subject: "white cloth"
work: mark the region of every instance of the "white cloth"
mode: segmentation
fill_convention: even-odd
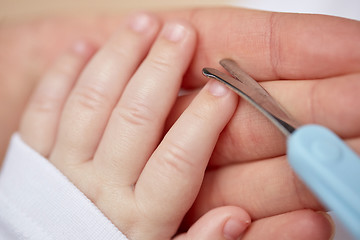
[[[32,240],[73,239],[79,240],[84,239],[89,240],[93,239],[120,240],[125,240],[127,239],[102,213],[85,195],[81,192],[58,170],[48,161],[24,143],[21,139],[19,135],[15,134],[12,138],[4,164],[0,174],[0,239],[28,239]]]

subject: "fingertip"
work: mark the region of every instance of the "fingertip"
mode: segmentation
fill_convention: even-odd
[[[247,227],[250,225],[251,221],[252,220],[246,219],[247,220],[241,219],[236,218],[238,217],[231,217],[225,224],[223,230],[223,235],[226,240],[235,240],[239,239]]]
[[[260,219],[253,222],[250,228],[246,232],[243,237],[245,239],[288,239],[305,240],[309,239],[326,240],[331,239],[333,232],[333,228],[332,224],[329,220],[328,216],[324,215],[324,213],[314,212],[313,210],[303,209],[269,217]]]
[[[325,235],[324,238],[329,236],[329,239],[333,239],[335,235],[335,231],[336,229],[334,221],[330,215],[327,212],[319,211],[317,213],[319,216],[320,214],[319,225],[321,224],[323,225],[323,229],[325,229],[324,234]]]
[[[249,215],[246,211],[241,208],[233,206],[224,206],[212,210],[208,212],[193,224],[185,235],[187,238],[185,239],[196,239],[231,240],[235,240],[240,238],[251,223],[251,219]]]
[[[159,34],[159,39],[162,45],[168,46],[172,48],[176,46],[175,51],[180,51],[182,57],[185,63],[177,66],[178,70],[180,70],[182,75],[184,75],[189,66],[190,61],[191,61],[195,51],[195,47],[197,42],[197,34],[193,26],[188,22],[184,20],[172,20],[164,23],[162,28]]]
[[[157,21],[154,16],[144,12],[137,12],[139,13],[135,13],[129,16],[126,22],[126,23],[130,29],[136,32],[141,33],[146,31],[154,25]]]
[[[222,97],[226,95],[230,92],[230,89],[228,88],[223,84],[222,84],[215,80],[210,80],[207,84],[205,88],[206,88],[211,95],[218,97]]]
[[[331,239],[334,235],[335,227],[333,221],[329,215],[325,212],[320,211],[316,212],[311,210],[301,210],[288,214],[293,216],[289,217],[286,222],[286,227],[287,231],[291,232],[293,237],[298,236],[302,236],[297,239],[326,239]]]
[[[229,219],[225,222],[223,229],[223,235],[226,240],[235,240],[240,239],[240,238],[251,223],[251,218],[247,212],[241,208],[233,206],[229,206],[227,210],[228,211],[232,213],[232,214]]]
[[[76,54],[90,57],[97,49],[98,47],[94,44],[88,41],[79,39],[80,40],[76,40],[71,46],[71,50]]]
[[[288,222],[287,231],[291,232],[294,236],[301,236],[303,237],[298,239],[322,239],[326,240],[329,239],[333,239],[335,231],[335,226],[330,216],[325,212],[320,211],[316,212],[311,210],[300,210],[298,215],[294,215],[294,219],[290,219]]]
[[[171,42],[178,42],[185,38],[188,31],[184,25],[177,23],[168,23],[170,24],[165,24],[162,34],[164,38]]]

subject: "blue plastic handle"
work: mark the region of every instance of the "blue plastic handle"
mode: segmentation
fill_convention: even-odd
[[[360,157],[352,150],[336,135],[327,128],[317,125],[306,125],[296,130],[288,139],[288,144],[287,153],[290,164],[297,174],[319,199],[326,206],[335,213],[344,226],[353,234],[356,239],[360,239]]]

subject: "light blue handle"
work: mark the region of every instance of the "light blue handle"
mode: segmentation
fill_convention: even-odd
[[[341,139],[328,129],[317,125],[306,125],[296,130],[288,139],[288,148],[287,152],[289,161],[292,167],[297,174],[320,200],[331,210],[337,215],[339,219],[357,239],[360,239],[360,158]]]

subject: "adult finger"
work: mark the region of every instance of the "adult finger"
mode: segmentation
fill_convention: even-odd
[[[223,205],[233,205],[243,207],[252,217],[252,219],[258,219],[301,209],[306,209],[325,210],[320,202],[306,186],[296,175],[291,168],[285,156],[259,161],[250,161],[245,163],[233,164],[216,168],[210,169],[206,172],[202,187],[193,208],[188,216],[192,221],[211,209]],[[360,138],[350,140],[346,142],[355,149],[360,151]]]
[[[137,14],[129,18],[120,28],[109,41],[94,57],[87,66],[80,77],[78,82],[68,99],[63,112],[59,128],[59,133],[56,144],[49,160],[56,162],[60,161],[58,167],[63,163],[64,159],[74,163],[80,163],[92,159],[112,110],[121,95],[124,88],[130,78],[147,53],[158,31],[160,24],[156,18],[148,14]]]
[[[305,124],[314,123],[324,125],[332,130],[341,137],[345,139],[350,139],[360,137],[360,111],[353,111],[359,107],[360,97],[358,93],[360,90],[360,74],[352,74],[350,75],[320,80],[305,81],[285,81],[267,82],[262,85],[269,91],[300,124]],[[285,154],[286,140],[275,127],[256,110],[248,104],[240,101],[239,106],[234,116],[224,131],[214,152],[214,156],[213,163],[227,163],[243,161],[256,160],[270,158]]]
[[[224,205],[231,205],[243,207],[249,213],[253,220],[268,217],[306,208],[310,209],[323,210],[322,206],[319,202],[299,179],[295,175],[284,156],[264,161],[256,161],[231,165],[208,171],[206,173],[200,192],[188,217],[192,222],[210,209]]]
[[[254,221],[243,236],[242,240],[255,240],[259,239],[280,240],[285,240],[289,239],[296,240],[305,240],[309,239],[324,240],[332,239],[335,229],[331,218],[326,213],[320,212],[316,212],[309,210],[300,210],[283,214]]]
[[[335,17],[319,15],[276,13],[233,8],[213,8],[211,9],[199,9],[167,13],[163,14],[165,19],[182,16],[190,21],[199,32],[199,45],[185,85],[189,87],[198,86],[204,83],[200,70],[204,67],[219,67],[218,61],[225,57],[235,59],[244,70],[258,80],[291,79],[309,79],[322,78],[355,72],[360,70],[360,22],[358,21]]]
[[[43,156],[48,157],[55,141],[59,121],[65,101],[84,66],[95,51],[95,47],[85,42],[78,42],[55,62],[53,66],[48,70],[34,92],[25,111],[21,122],[19,131],[23,140]]]
[[[189,228],[187,232],[180,235],[174,238],[175,240],[209,239],[214,240],[238,240],[243,234],[246,229],[250,224],[251,220],[248,214],[242,209],[238,207],[230,206],[225,206],[214,209],[208,212],[198,220]]]
[[[309,79],[329,77],[359,71],[360,53],[360,22],[332,16],[285,13],[275,13],[238,8],[198,8],[163,12],[156,13],[165,21],[176,19],[185,19],[193,25],[198,33],[198,47],[186,80],[186,86],[190,87],[202,85],[204,81],[201,75],[201,69],[206,66],[213,67],[219,67],[218,61],[224,57],[230,57],[238,61],[243,68],[256,79],[260,80],[271,79]],[[102,45],[110,34],[114,32],[123,18],[118,16],[78,18],[48,19],[42,21],[32,22],[24,27],[33,31],[26,31],[26,36],[30,39],[35,39],[30,47],[38,50],[37,61],[43,65],[57,55],[75,38],[83,37]],[[35,57],[29,54],[27,63]]]

